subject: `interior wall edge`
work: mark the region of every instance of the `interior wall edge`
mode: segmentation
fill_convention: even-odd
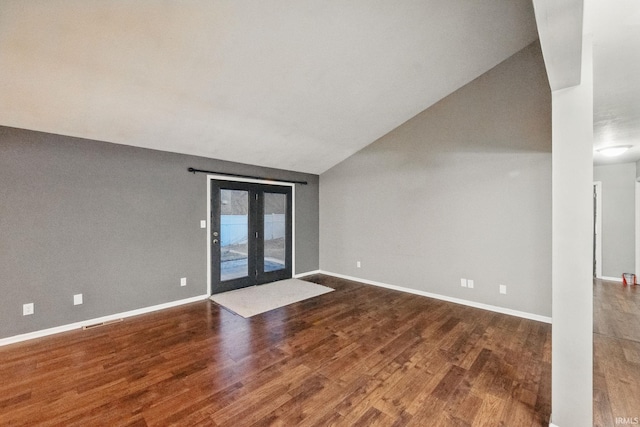
[[[309,271],[295,274],[294,273],[293,278],[301,278],[310,276],[316,274],[321,274],[321,270],[312,270],[314,271]]]

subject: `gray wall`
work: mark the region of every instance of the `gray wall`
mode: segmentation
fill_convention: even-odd
[[[551,98],[539,44],[534,43],[480,77],[320,176],[320,266],[322,270],[546,316],[551,316]],[[475,289],[461,288],[460,278],[474,279]],[[499,295],[499,284],[507,285],[508,294]],[[356,267],[357,260],[362,262],[361,268]]]
[[[298,273],[318,269],[318,176],[263,168],[208,159],[4,127],[0,127],[0,332],[1,338],[206,294],[206,229],[201,229],[199,222],[207,218],[207,175],[187,173],[187,167],[294,180],[308,180],[310,185],[296,185],[296,269]],[[22,317],[22,303],[35,302],[35,315]],[[84,305],[72,306],[72,294],[84,294]],[[180,277],[188,277],[188,286],[179,287]]]
[[[635,198],[636,164],[632,163],[610,165],[595,166],[593,172],[595,181],[602,181],[602,229],[601,233],[602,241],[602,275],[606,277],[621,278],[622,273],[635,273]]]

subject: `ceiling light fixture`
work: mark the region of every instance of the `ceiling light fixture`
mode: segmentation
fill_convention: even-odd
[[[622,154],[632,147],[628,145],[624,145],[626,146],[621,146],[605,147],[597,150],[599,153],[607,157],[613,157],[618,156]]]

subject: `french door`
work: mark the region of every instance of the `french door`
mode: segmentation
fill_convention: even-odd
[[[211,214],[212,294],[292,277],[292,192],[290,186],[282,186],[240,182],[211,180]]]

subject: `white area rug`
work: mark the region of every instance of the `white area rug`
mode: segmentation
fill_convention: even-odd
[[[210,299],[225,308],[246,318],[297,302],[330,292],[335,290],[324,286],[309,282],[297,279],[288,279],[257,286],[254,286],[212,295]]]

